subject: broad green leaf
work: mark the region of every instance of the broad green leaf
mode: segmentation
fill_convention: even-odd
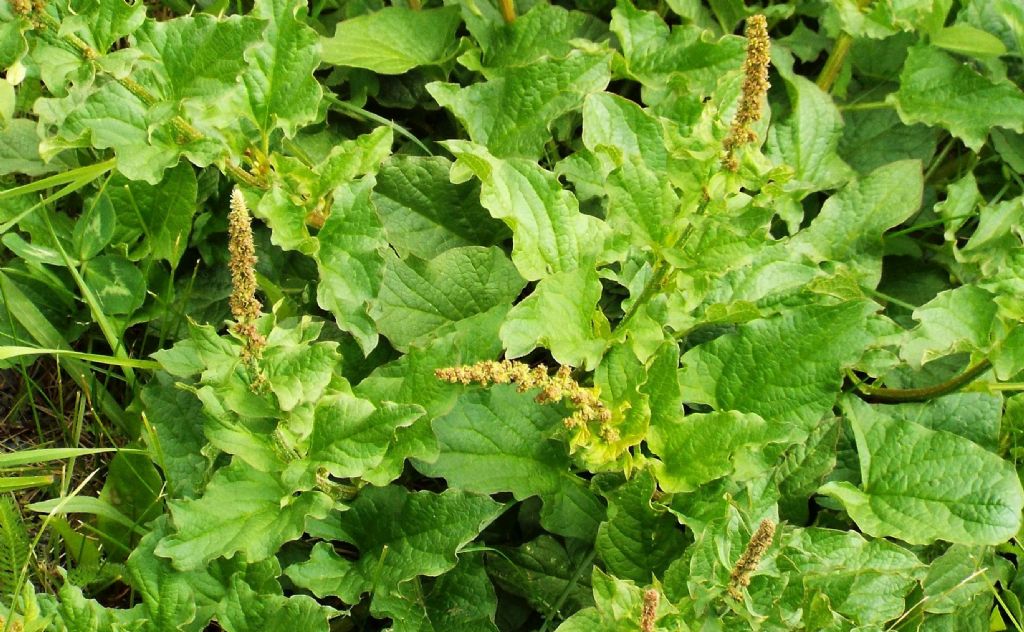
[[[997,310],[995,298],[990,292],[973,285],[966,285],[940,293],[926,304],[914,310],[913,317],[919,324],[917,328],[908,334],[908,339],[900,348],[900,355],[914,366],[919,366],[928,361],[953,353],[982,351],[988,348]]]
[[[39,153],[40,138],[37,131],[37,124],[33,121],[21,118],[7,121],[6,127],[0,131],[0,173],[4,174],[19,173],[31,176],[38,176],[57,171],[62,171],[70,167],[58,159],[52,160],[48,163],[44,162]]]
[[[819,214],[810,225],[791,239],[789,246],[809,255],[815,261],[845,261],[862,270],[870,286],[874,287],[880,278],[883,249],[883,236],[886,230],[898,225],[913,215],[921,205],[923,182],[920,163],[915,160],[890,163],[878,168],[862,179],[851,182],[823,203]]]
[[[376,592],[374,602],[374,615],[385,616],[392,618],[394,632],[436,632],[452,629],[469,632],[498,632],[494,622],[497,600],[493,586],[484,567],[482,554],[461,554],[455,568],[443,574],[427,589],[410,582],[399,584],[394,592]]]
[[[219,557],[231,557],[237,553],[243,553],[248,561],[258,561],[275,554],[281,545],[302,535],[306,517],[324,518],[332,504],[329,498],[319,492],[306,492],[296,495],[293,489],[283,484],[276,474],[257,471],[238,459],[230,465],[219,470],[208,484],[202,497],[194,500],[171,501],[169,505],[176,532],[162,540],[156,547],[156,555],[171,558],[176,568],[183,570],[194,570]]]
[[[603,174],[607,179],[607,189],[609,197],[608,222],[619,233],[627,234],[632,242],[642,247],[654,247],[664,245],[679,213],[679,200],[669,182],[667,174],[668,158],[660,122],[631,101],[605,93],[588,96],[583,108],[583,142],[591,152],[603,156],[610,164]]]
[[[607,343],[598,333],[598,324],[604,318],[597,310],[597,304],[601,296],[601,285],[596,272],[590,268],[554,273],[542,279],[531,294],[511,309],[501,330],[501,339],[509,358],[523,357],[540,346],[550,350],[553,357],[560,365],[595,367],[599,361]]]
[[[319,64],[318,36],[297,14],[306,11],[306,3],[295,0],[261,0],[255,3],[251,16],[268,21],[260,44],[246,50],[245,58],[250,64],[242,76],[247,90],[249,108],[254,122],[265,138],[276,128],[282,129],[286,137],[293,137],[299,127],[314,120],[322,94],[320,85],[312,74]]]
[[[395,439],[397,428],[409,426],[424,414],[424,410],[418,405],[384,403],[377,407],[367,400],[339,394],[321,400],[316,409],[308,456],[309,460],[318,466],[326,468],[331,475],[340,478],[352,478],[361,476],[367,471],[380,465],[385,455]]]
[[[322,58],[325,63],[366,69],[382,74],[402,74],[415,67],[439,63],[452,54],[455,46],[455,32],[461,22],[458,9],[454,6],[417,11],[397,6],[384,8],[375,12],[340,22],[333,37],[322,39]]]
[[[736,333],[727,334],[684,354],[681,376],[685,399],[708,402],[717,409],[756,413],[770,422],[796,423],[807,430],[832,408],[843,381],[842,368],[856,359],[871,339],[864,327],[865,318],[876,309],[871,303],[851,302],[832,306],[811,305],[793,308],[773,318],[758,320],[742,325]]]
[[[630,2],[619,2],[612,12],[611,29],[617,36],[622,48],[626,63],[626,72],[650,89],[670,85],[688,90],[698,99],[711,93],[722,75],[731,70],[738,70],[742,65],[745,54],[745,39],[729,35],[715,41],[710,33],[694,25],[669,27],[656,12],[639,10]]]
[[[948,185],[946,199],[934,206],[935,211],[944,221],[945,228],[944,235],[947,241],[955,241],[957,231],[975,212],[981,199],[976,180],[972,172]]]
[[[235,384],[219,389],[209,386],[198,389],[196,395],[202,403],[204,415],[203,432],[210,445],[226,454],[235,455],[250,466],[262,472],[282,472],[287,465],[284,455],[275,442],[275,431],[278,425],[277,420],[271,417],[273,410],[259,410],[257,414],[240,414],[229,407],[228,399]],[[253,394],[251,398],[244,399],[243,404],[269,403]],[[247,384],[240,384],[242,390],[248,391]]]
[[[342,539],[359,549],[359,560],[349,560],[338,555],[331,544],[322,542],[314,546],[309,560],[287,567],[286,573],[298,586],[308,589],[318,596],[335,595],[348,603],[357,603],[364,592],[391,592],[401,583],[419,576],[437,576],[455,567],[458,553],[488,524],[500,514],[502,507],[487,497],[451,490],[438,494],[427,492],[411,492],[395,485],[382,488],[368,487],[363,489],[347,511],[341,513],[340,535]]]
[[[894,104],[905,124],[920,123],[942,127],[961,140],[972,150],[979,151],[984,144],[989,131],[994,127],[1001,127],[1024,133],[1024,95],[1018,87],[1006,82],[994,82],[945,53],[932,47],[922,45],[911,49],[900,78],[900,89],[888,97],[888,101]]]
[[[563,189],[554,175],[530,161],[519,159],[502,160],[494,156],[481,146],[464,141],[446,141],[445,146],[458,158],[452,176],[453,181],[463,181],[473,174],[482,181],[481,202],[492,216],[505,222],[513,232],[513,246],[512,259],[522,276],[529,281],[539,280],[553,273],[592,266],[601,250],[609,228],[599,219],[580,213],[578,202],[572,193]]]
[[[313,343],[283,340],[276,340],[275,334],[282,332],[284,328],[278,328],[267,339],[268,344],[263,357],[265,375],[270,389],[276,396],[282,411],[289,411],[302,403],[314,403],[318,401],[333,377],[333,371],[338,365],[341,359],[336,350],[336,343],[331,342]]]
[[[383,365],[358,385],[356,394],[382,404],[388,401],[422,406],[427,412],[410,426],[398,428],[396,440],[391,444],[380,466],[362,477],[375,485],[384,485],[398,477],[402,473],[407,457],[429,462],[435,460],[438,453],[437,441],[430,425],[433,419],[448,412],[456,403],[459,391],[435,377],[434,371],[438,368],[468,364],[498,358],[502,349],[497,333],[507,311],[503,305],[489,311],[458,322],[422,347],[412,347],[409,352],[394,362]]]
[[[145,632],[155,632],[177,628],[195,621],[197,628],[205,626],[209,618],[203,620],[196,603],[196,595],[192,585],[193,573],[184,573],[172,568],[168,562],[154,555],[154,549],[168,532],[166,519],[161,518],[151,533],[144,537],[127,561],[128,575],[131,585],[138,593],[142,602],[141,609],[146,622],[141,629]]]
[[[980,594],[987,593],[996,580],[1006,582],[1007,566],[1004,560],[993,555],[992,550],[985,547],[972,547],[953,545],[946,552],[931,563],[922,584],[926,600],[924,610],[933,613],[953,613],[967,606],[971,600]]]
[[[860,174],[865,175],[890,162],[915,159],[927,164],[935,154],[939,134],[938,130],[921,125],[904,125],[896,112],[890,109],[885,110],[847,111],[843,113],[844,125],[842,138],[837,149],[839,156]]]
[[[77,632],[101,632],[114,629],[112,619],[115,614],[93,599],[87,599],[83,594],[82,589],[66,580],[57,594],[58,600],[57,613],[58,621],[63,625],[65,629]]]
[[[74,0],[70,3],[73,13],[62,20],[62,31],[75,33],[101,54],[105,53],[120,39],[130,35],[142,25],[147,14],[144,2],[114,2],[107,0]]]
[[[838,29],[855,36],[876,39],[884,38],[900,31],[920,30],[924,32],[930,32],[940,28],[952,4],[951,0],[902,0],[866,6],[862,5],[856,0],[837,0],[828,5],[825,24],[829,26],[831,31]]]
[[[607,38],[607,26],[593,15],[580,11],[569,10],[557,5],[539,2],[510,24],[481,20],[467,20],[467,26],[483,50],[482,65],[488,69],[511,66],[527,66],[545,58],[566,58],[574,49],[572,40],[577,39],[601,40]]]
[[[1012,465],[968,440],[944,431],[936,431],[881,415],[860,414],[868,405],[851,399],[847,403],[848,415],[856,440],[861,472],[861,488],[846,482],[829,482],[820,491],[839,500],[863,532],[878,537],[895,537],[913,544],[926,544],[939,539],[960,544],[1000,544],[1016,534],[1021,525],[1021,511],[1024,506],[1024,491]]]
[[[1016,228],[1024,217],[1024,197],[1018,197],[992,204],[986,204],[980,207],[978,224],[962,251],[976,256],[981,255],[987,256],[997,261],[1003,261],[1000,251],[1015,249],[1020,242],[1015,233]]]
[[[135,33],[136,47],[153,60],[148,66],[160,79],[147,87],[159,89],[159,94],[166,100],[176,103],[181,100],[191,100],[200,103],[211,103],[224,98],[230,92],[249,63],[243,53],[259,40],[264,22],[252,17],[236,15],[219,19],[205,13],[198,13],[192,16],[180,17],[166,21],[148,20]]]
[[[118,452],[107,466],[106,477],[97,500],[107,503],[128,519],[129,524],[125,525],[118,520],[99,515],[96,524],[102,543],[110,542],[128,548],[137,541],[138,526],[149,524],[165,512],[162,497],[164,483],[149,455]]]
[[[102,255],[89,261],[83,275],[87,284],[95,295],[103,312],[109,315],[129,315],[142,306],[146,298],[146,283],[142,274],[129,260],[117,255]]]
[[[367,310],[369,302],[375,298],[379,290],[384,267],[383,253],[387,246],[383,228],[370,200],[370,192],[374,183],[373,176],[369,176],[350,185],[343,185],[336,190],[331,213],[317,237],[319,248],[317,260],[321,281],[317,289],[317,301],[321,307],[333,313],[341,329],[350,333],[355,337],[364,353],[369,353],[377,345],[378,335],[376,327]]]
[[[550,127],[560,117],[581,107],[586,96],[604,89],[610,79],[610,54],[606,52],[575,52],[563,59],[546,59],[527,66],[504,68],[491,74],[488,81],[462,88],[456,84],[432,83],[426,88],[438,103],[452,112],[465,127],[471,140],[486,147],[493,156],[536,158],[542,154],[545,143],[551,139]]]
[[[230,632],[292,632],[296,630],[315,632],[327,632],[329,628],[328,620],[336,611],[328,606],[319,604],[315,599],[306,595],[294,595],[287,597],[277,594],[260,594],[253,590],[239,575],[232,578],[230,589],[218,616],[218,623]]]
[[[410,345],[431,335],[443,326],[486,311],[497,305],[511,304],[526,284],[505,254],[499,248],[463,247],[447,250],[428,262],[413,258],[402,260],[393,255],[387,256],[378,298],[370,313],[377,322],[379,330],[397,349],[407,350]]]
[[[676,519],[666,512],[664,508],[656,508],[651,501],[656,488],[656,480],[649,471],[644,470],[620,487],[603,494],[608,500],[607,520],[600,525],[594,547],[608,571],[616,576],[645,584],[654,576],[660,576],[668,566],[685,548],[683,535]]]
[[[660,423],[651,427],[648,438],[650,449],[661,461],[655,465],[659,486],[667,492],[689,492],[708,482],[734,473],[739,480],[746,480],[762,474],[774,464],[774,458],[763,459],[762,453],[769,444],[793,444],[801,438],[798,429],[788,424],[768,422],[757,414],[727,411],[689,415],[677,421]]]
[[[1006,54],[1007,50],[1005,45],[998,37],[980,29],[964,23],[957,23],[942,29],[931,35],[930,42],[933,46],[956,53],[977,57],[998,56]]]
[[[176,164],[182,151],[197,153],[213,151],[215,156],[221,149],[216,143],[191,143],[180,147],[166,125],[167,118],[147,109],[145,105],[117,81],[97,79],[98,86],[77,86],[64,98],[39,98],[33,108],[41,122],[57,127],[56,134],[42,140],[38,151],[45,161],[67,148],[90,147],[101,149],[113,149],[118,158],[117,170],[131,180],[143,180],[155,186],[162,180],[164,170]]]
[[[815,593],[827,596],[829,608],[860,625],[880,625],[901,615],[906,607],[906,600],[924,573],[925,567],[913,553],[897,545],[882,539],[867,540],[858,533],[816,528],[796,529],[786,535],[784,550],[775,559],[780,571],[788,572],[795,582],[789,590],[798,590],[805,603]]]
[[[544,504],[540,522],[551,532],[583,539],[593,538],[603,514],[601,503],[569,469],[570,460],[566,446],[550,437],[561,427],[565,411],[559,407],[537,404],[529,395],[517,393],[511,386],[496,386],[485,389],[476,389],[462,395],[451,412],[432,423],[440,445],[440,453],[436,461],[419,467],[426,475],[445,478],[452,487],[483,493],[511,492],[518,500],[539,495]]]
[[[99,254],[112,241],[116,228],[116,216],[112,205],[100,202],[94,198],[93,204],[87,206],[76,222],[72,236],[73,242],[73,250],[69,254],[83,260],[87,260]]]
[[[96,206],[111,205],[116,215],[115,241],[128,244],[134,258],[154,257],[168,262],[175,268],[189,243],[193,217],[197,210],[198,183],[193,168],[186,164],[181,164],[165,172],[157,184],[152,184],[142,181],[132,181],[119,177],[113,178],[95,202]]]
[[[505,592],[522,598],[539,612],[551,612],[561,601],[563,612],[577,610],[593,603],[588,573],[593,566],[593,558],[588,555],[590,547],[574,546],[572,540],[565,544],[548,534],[543,534],[517,547],[507,546],[502,547],[487,556],[488,572],[496,585]]]
[[[157,465],[161,468],[170,498],[193,498],[199,493],[206,479],[209,462],[201,451],[205,444],[202,423],[202,411],[200,402],[194,395],[175,386],[162,373],[158,373],[141,391],[140,396],[145,409],[146,419],[153,431],[144,435]]]
[[[766,154],[776,164],[793,168],[795,181],[787,185],[809,192],[836,188],[851,177],[851,169],[835,152],[843,133],[843,119],[830,96],[811,81],[788,70],[787,65],[780,65],[782,77],[785,83],[791,106],[790,114],[786,119],[770,126],[766,142]]]
[[[430,260],[450,248],[475,245],[487,246],[500,242],[507,234],[501,223],[491,218],[479,203],[479,185],[475,183],[452,184],[449,175],[452,163],[444,157],[425,157],[394,155],[381,167],[371,198],[379,213],[391,245],[404,258],[410,255]]]
[[[836,454],[837,445],[843,426],[839,419],[824,419],[811,430],[805,442],[790,446],[786,451],[783,462],[776,468],[774,476],[781,480],[778,485],[780,518],[799,524],[805,524],[809,517],[808,498],[812,496],[828,474],[834,470],[837,461]]]
[[[310,236],[307,220],[311,214],[324,214],[323,204],[333,197],[335,189],[340,186],[352,187],[355,177],[375,173],[390,153],[394,137],[389,127],[382,126],[355,138],[339,140],[319,163],[313,166],[294,158],[274,154],[270,159],[275,177],[268,190],[253,206],[255,216],[265,220],[270,227],[272,243],[286,250],[296,250],[311,255],[317,252],[318,242]]]
[[[990,131],[994,149],[998,152],[1000,156],[1010,167],[1019,172],[1024,171],[1024,136],[1019,134],[1000,129],[994,129]]]
[[[29,49],[24,33],[31,30],[35,27],[27,16],[18,16],[13,13],[9,5],[3,11],[0,23],[0,67],[6,69],[20,60]]]

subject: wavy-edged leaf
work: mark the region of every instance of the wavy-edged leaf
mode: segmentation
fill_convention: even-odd
[[[540,521],[549,531],[586,540],[593,537],[603,516],[602,504],[569,469],[570,461],[566,445],[549,438],[561,425],[564,413],[558,407],[537,404],[529,395],[517,393],[511,386],[495,386],[484,390],[476,390],[463,394],[450,413],[434,421],[433,426],[440,445],[438,460],[419,468],[430,476],[443,477],[455,488],[484,493],[510,492],[518,499],[539,495],[544,504]]]
[[[861,473],[861,487],[845,482],[827,482],[819,491],[839,500],[862,531],[876,537],[895,537],[913,544],[926,544],[939,540],[968,545],[1001,543],[1014,536],[1021,526],[1021,511],[1024,506],[1024,491],[1013,465],[965,438],[943,431],[930,430],[914,423],[895,420],[884,414],[872,414],[869,405],[854,399],[847,399],[846,408],[856,441]]]
[[[375,12],[340,22],[333,37],[322,39],[323,61],[328,64],[363,68],[382,74],[402,74],[415,67],[438,63],[453,52],[455,41],[455,32],[461,22],[458,8],[454,6],[416,11],[407,7],[384,7]]]

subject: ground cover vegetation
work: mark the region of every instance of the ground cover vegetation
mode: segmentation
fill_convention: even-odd
[[[1024,452],[1024,180],[1024,5],[1015,0],[796,0],[785,2],[666,0],[396,0],[236,0],[11,0],[0,5],[0,208],[0,630],[504,630],[1020,630],[1024,627],[1020,466]]]

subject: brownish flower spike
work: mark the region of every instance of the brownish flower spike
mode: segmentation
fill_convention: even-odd
[[[768,68],[770,61],[770,40],[768,34],[765,15],[757,14],[749,17],[746,22],[745,34],[748,40],[744,70],[745,79],[743,84],[741,102],[730,128],[729,133],[723,143],[726,154],[722,161],[723,166],[732,171],[738,170],[738,162],[734,156],[735,149],[742,145],[757,140],[756,134],[750,129],[750,125],[760,119],[762,114],[762,104],[770,85],[768,81]]]
[[[743,598],[743,589],[749,586],[751,575],[755,572],[762,557],[772,543],[777,524],[768,519],[763,519],[759,527],[752,536],[746,548],[735,565],[730,575],[728,589],[729,595],[738,600]]]
[[[642,632],[653,632],[655,628],[656,611],[658,606],[660,597],[658,591],[652,588],[648,588],[643,595],[643,600],[640,627]]]
[[[535,388],[541,391],[534,399],[541,404],[568,399],[574,409],[572,415],[564,420],[565,426],[570,429],[584,426],[595,421],[599,423],[601,436],[607,441],[612,442],[618,439],[618,432],[610,426],[611,413],[599,398],[595,389],[582,387],[571,376],[571,368],[564,366],[560,367],[554,376],[549,375],[545,366],[532,367],[520,362],[505,360],[500,362],[485,361],[472,365],[442,368],[435,370],[436,377],[448,382],[466,385],[475,383],[484,386],[492,384],[515,384],[519,393]]]
[[[266,342],[255,326],[254,321],[260,316],[261,304],[255,295],[257,288],[255,265],[257,261],[251,225],[251,219],[243,196],[239,189],[235,187],[231,196],[228,228],[229,238],[228,248],[230,257],[229,264],[233,288],[229,303],[236,324],[234,330],[244,338],[243,358],[249,365],[259,360]]]

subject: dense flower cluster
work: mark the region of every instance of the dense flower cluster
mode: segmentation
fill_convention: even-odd
[[[465,366],[441,368],[435,371],[436,377],[451,383],[490,385],[495,384],[515,384],[520,393],[536,388],[541,391],[535,398],[538,403],[558,402],[567,399],[575,410],[564,422],[566,427],[571,429],[584,427],[594,421],[600,425],[600,436],[610,442],[618,439],[618,433],[610,424],[612,414],[599,398],[596,389],[581,386],[571,376],[571,368],[563,366],[553,375],[549,375],[544,364],[533,367],[520,362],[504,360],[499,362],[487,361]]]
[[[752,536],[745,550],[731,571],[728,589],[729,595],[736,599],[742,599],[743,595],[742,590],[750,585],[750,577],[756,569],[762,557],[772,543],[777,525],[769,519],[764,519]]]
[[[746,56],[744,64],[744,80],[740,105],[731,125],[729,133],[723,143],[726,154],[722,161],[723,166],[732,171],[738,170],[738,162],[734,156],[734,150],[744,144],[757,140],[756,134],[750,129],[750,125],[760,119],[762,114],[762,103],[770,86],[768,79],[768,68],[770,61],[770,43],[765,15],[756,14],[747,18],[745,34],[748,40]]]
[[[659,603],[660,596],[657,590],[650,588],[644,592],[643,597],[642,610],[640,626],[642,632],[653,632],[655,628],[656,611]]]
[[[250,215],[241,192],[236,187],[231,194],[228,229],[229,239],[228,247],[230,256],[229,265],[233,288],[229,303],[235,322],[234,330],[245,340],[242,355],[247,364],[253,365],[261,358],[266,342],[255,326],[255,320],[260,316],[261,304],[255,295],[257,288],[255,265],[257,260],[253,238]]]

